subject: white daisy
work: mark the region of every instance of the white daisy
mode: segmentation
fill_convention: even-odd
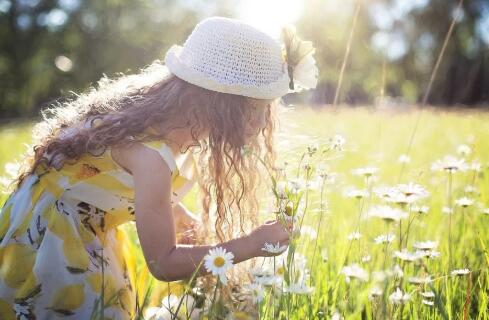
[[[380,218],[388,222],[392,222],[393,221],[397,222],[408,217],[408,214],[404,211],[397,208],[393,208],[389,206],[383,205],[378,205],[380,206],[375,206],[370,209],[367,213],[367,217],[375,217]]]
[[[410,262],[414,262],[422,258],[424,256],[419,252],[412,253],[407,251],[407,249],[402,249],[402,251],[395,251],[393,255],[396,257],[401,260]]]
[[[266,276],[273,275],[273,270],[271,269],[269,264],[265,263],[265,261],[263,258],[262,262],[258,262],[262,264],[261,266],[257,266],[253,268],[249,271],[252,276],[256,278],[258,277],[262,277]]]
[[[384,200],[398,204],[405,205],[414,203],[428,196],[429,194],[422,186],[412,183],[407,184],[400,184],[395,187],[391,188],[389,193],[384,196]]]
[[[255,282],[263,286],[268,286],[277,285],[281,283],[283,279],[283,275],[279,273],[280,271],[279,267],[283,264],[277,264],[274,274],[273,264],[271,263],[271,259],[262,258],[262,262],[258,261],[256,262],[262,266],[256,267],[250,270],[251,275],[252,275]]]
[[[412,206],[411,208],[412,212],[414,212],[420,214],[425,214],[429,211],[429,207],[425,205],[421,205],[423,206]]]
[[[351,241],[354,240],[359,240],[361,238],[361,234],[357,231],[355,232],[354,232],[348,235],[347,239]]]
[[[395,238],[395,235],[393,234],[388,234],[384,235],[380,235],[375,238],[374,241],[377,244],[387,243],[391,243]]]
[[[276,191],[279,198],[280,199],[287,199],[287,186],[285,181],[278,181],[276,185]]]
[[[470,273],[470,270],[466,268],[462,269],[456,269],[452,271],[451,270],[451,275],[454,276],[461,276],[466,275]]]
[[[453,212],[453,208],[447,207],[448,206],[443,206],[442,209],[442,213],[447,214],[452,214]]]
[[[363,176],[368,178],[376,174],[379,170],[378,168],[374,167],[361,167],[363,168],[359,168],[352,170],[352,174],[355,175]]]
[[[322,248],[320,255],[321,253],[321,257],[324,262],[328,261],[328,252],[326,248],[324,248],[323,250]]]
[[[376,271],[372,272],[373,277],[376,282],[382,282],[389,278],[394,277],[401,278],[405,275],[403,271],[399,265],[395,265],[393,268],[381,271]]]
[[[234,255],[230,252],[226,252],[225,248],[219,247],[215,247],[217,248],[210,249],[208,254],[204,258],[204,265],[207,271],[212,273],[213,275],[217,275],[222,283],[225,284],[227,283],[226,271],[232,267]]]
[[[258,283],[251,283],[247,285],[246,288],[250,294],[254,303],[258,303],[262,301],[264,297],[264,290],[262,285]]]
[[[474,201],[474,200],[471,199],[466,197],[461,197],[463,198],[460,198],[455,201],[456,205],[460,206],[461,207],[465,208],[470,206],[473,205]]]
[[[377,286],[374,286],[369,292],[369,298],[371,301],[374,297],[378,297],[382,296],[383,293],[382,289]]]
[[[284,287],[284,292],[290,293],[301,294],[309,294],[313,292],[314,291],[314,287],[310,287],[305,284],[304,282],[299,282],[301,283],[292,283],[288,286]]]
[[[371,261],[371,257],[370,255],[366,255],[361,258],[361,262],[365,263]]]
[[[468,156],[471,152],[472,151],[470,147],[469,146],[465,144],[462,144],[457,147],[457,153],[462,156]]]
[[[288,180],[288,186],[293,193],[297,193],[305,189],[306,187],[306,183],[304,179],[302,178],[292,178]]]
[[[418,199],[424,198],[428,196],[429,196],[429,192],[422,186],[418,184],[411,182],[407,183],[409,184],[398,184],[396,187],[397,190],[402,193],[406,196],[410,197],[411,196],[415,197]]]
[[[429,306],[433,306],[434,305],[434,301],[423,299],[422,298],[422,303]]]
[[[396,291],[389,296],[389,300],[391,303],[398,304],[403,304],[408,301],[409,301],[411,297],[410,294],[406,293],[404,293],[398,286],[396,290]]]
[[[431,250],[437,248],[438,244],[438,242],[434,241],[424,241],[426,242],[419,241],[421,242],[416,242],[412,245],[415,249],[424,250]]]
[[[265,243],[263,248],[260,250],[270,253],[274,254],[276,253],[280,253],[284,252],[287,248],[287,246],[286,245],[280,246],[280,243],[278,242],[274,245],[269,243]]]
[[[329,148],[340,151],[342,151],[346,141],[344,137],[338,134],[335,134],[329,141]]]
[[[446,155],[443,159],[439,160],[432,164],[431,169],[434,171],[445,171],[453,173],[453,172],[460,171],[465,171],[467,168],[467,164],[466,164],[464,159],[458,159],[450,155]]]
[[[367,271],[359,266],[357,263],[351,265],[343,267],[341,271],[345,276],[346,278],[346,282],[348,283],[350,282],[350,278],[356,278],[362,281],[368,281],[369,275]]]
[[[468,169],[472,171],[479,172],[481,171],[481,167],[482,167],[480,162],[477,161],[473,161],[473,162],[469,164]]]
[[[430,291],[425,291],[427,292],[420,292],[421,295],[426,298],[434,298],[435,296],[434,292]]]
[[[404,154],[403,154],[399,156],[398,161],[399,162],[405,164],[410,162],[411,160],[409,156]]]
[[[477,188],[472,185],[467,185],[466,187],[465,185],[464,191],[465,193],[472,194],[479,194],[479,192]]]
[[[286,268],[282,263],[277,263],[275,267],[275,276],[282,278],[285,276]]]
[[[378,197],[384,200],[388,200],[391,197],[394,192],[393,188],[389,186],[379,186],[381,187],[377,187],[373,188],[373,191],[377,196]]]
[[[145,319],[152,320],[162,320],[169,319],[175,316],[178,307],[178,316],[186,319],[195,320],[200,318],[200,314],[202,309],[196,307],[197,303],[191,295],[187,295],[180,297],[172,294],[165,297],[161,300],[161,307],[152,307],[148,308],[145,312]],[[180,300],[182,302],[180,305]]]
[[[360,199],[365,198],[369,196],[369,192],[367,190],[361,189],[351,188],[347,188],[349,189],[344,190],[343,195],[348,198],[353,198]]]
[[[426,251],[422,251],[426,253],[425,257],[426,256],[430,258],[430,259],[434,259],[440,257],[441,253],[439,251],[433,250],[430,250]]]
[[[254,280],[257,283],[263,286],[274,286],[279,285],[282,281],[284,279],[278,276],[270,275],[268,275],[266,276],[255,277]]]
[[[390,270],[390,271],[392,275],[398,278],[402,278],[404,275],[404,273],[401,267],[397,264]]]
[[[332,315],[331,320],[341,320],[342,318],[339,312],[335,311]]]
[[[433,281],[430,276],[426,276],[428,277],[410,277],[408,278],[408,282],[414,284],[425,284],[429,283]]]

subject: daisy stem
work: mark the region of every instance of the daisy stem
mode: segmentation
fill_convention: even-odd
[[[406,248],[408,246],[408,242],[410,227],[414,220],[415,220],[416,216],[413,217],[413,218],[409,220],[409,221],[405,235],[405,244]],[[411,215],[411,205],[409,205],[408,216],[409,218]]]
[[[217,294],[218,287],[220,283],[220,281],[221,280],[217,279],[216,286],[213,294],[213,298],[211,304],[211,309],[210,307],[211,313],[210,311],[211,318],[217,318],[217,314],[215,315],[214,316],[215,308],[215,302]]]
[[[303,222],[307,211],[308,203],[308,190],[309,190],[307,186],[310,170],[307,170],[306,173],[306,188],[305,192],[306,196],[304,211],[302,215],[301,220],[299,226],[299,233],[302,228]],[[291,266],[295,256],[295,250],[296,249],[292,250],[291,256],[289,270],[293,270],[290,267]],[[299,200],[298,204],[300,202],[300,198]]]
[[[275,286],[276,268],[276,258],[274,255],[273,259],[274,277],[274,281],[272,285],[271,291],[272,301],[272,318],[275,319],[275,307],[274,292]]]
[[[320,215],[318,223],[318,226],[316,230],[316,234],[319,235],[319,232],[322,220],[323,214],[323,194],[325,181],[323,179],[321,187],[320,200]],[[315,263],[315,258],[317,247],[318,240],[319,236],[316,236],[315,242],[312,259],[311,262],[312,266],[311,267],[311,286],[312,284],[314,275]]]
[[[451,233],[452,211],[452,182],[453,184],[452,177],[452,173],[453,172],[449,171],[448,176],[448,200],[449,216],[448,237],[448,266],[448,271],[450,271],[452,267],[452,260],[451,262],[452,256],[452,252]]]
[[[302,155],[298,165],[297,176],[298,179],[300,174],[300,169],[301,165],[306,153],[304,152]]]
[[[304,210],[299,227],[299,230],[303,229],[302,228],[303,222],[307,211],[308,203],[308,191],[309,189],[307,185],[308,185],[308,183],[310,175],[310,170],[308,169],[306,173],[306,179],[305,183],[306,187],[305,194],[306,197]]]
[[[399,224],[399,251],[403,250],[402,249],[402,222],[400,219]]]
[[[177,306],[175,314],[178,315],[179,309],[180,309],[183,302],[184,297],[186,297],[190,286],[189,284],[192,284],[194,281],[202,265],[204,260],[202,259],[198,266],[197,266],[190,279],[188,282],[188,285],[185,286],[185,289],[179,302],[178,306]],[[169,289],[168,291],[170,291]]]

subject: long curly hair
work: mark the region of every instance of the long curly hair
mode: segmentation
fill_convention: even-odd
[[[59,170],[65,162],[75,162],[84,154],[102,155],[110,146],[135,142],[132,137],[140,137],[135,141],[146,141],[162,139],[173,129],[190,128],[193,144],[199,153],[197,172],[202,205],[203,230],[200,239],[210,241],[222,241],[235,236],[256,225],[259,206],[257,195],[267,172],[276,175],[273,135],[277,125],[276,110],[282,104],[280,99],[271,100],[266,112],[266,125],[249,143],[245,143],[246,122],[252,115],[253,98],[211,91],[184,81],[173,75],[160,60],[156,60],[136,74],[126,75],[121,73],[111,78],[104,76],[97,82],[98,88],[92,85],[84,92],[55,102],[41,112],[43,119],[33,130],[34,142],[31,154],[27,158],[15,183],[15,188],[19,187],[25,177],[33,173],[41,163]],[[146,129],[155,125],[164,130],[161,134],[147,133]],[[196,138],[204,131],[209,136],[200,141]],[[263,159],[264,166],[256,157]]]

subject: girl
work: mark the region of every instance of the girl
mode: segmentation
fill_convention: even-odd
[[[33,154],[2,209],[0,216],[0,313],[4,319],[51,319],[68,316],[78,319],[88,319],[102,296],[107,306],[104,310],[105,318],[124,319],[134,317],[135,302],[133,266],[128,258],[125,237],[120,226],[129,221],[135,221],[140,244],[149,270],[158,280],[169,281],[188,278],[213,245],[187,244],[195,241],[195,230],[202,227],[207,241],[214,241],[234,254],[234,264],[268,253],[261,250],[265,242],[288,244],[288,230],[279,221],[270,221],[256,228],[257,203],[254,190],[259,178],[255,154],[261,156],[264,145],[266,165],[272,173],[275,156],[273,148],[274,114],[281,95],[316,86],[317,69],[311,67],[311,49],[298,60],[291,47],[304,48],[304,43],[284,33],[285,53],[279,42],[268,35],[238,20],[212,16],[197,25],[183,46],[174,46],[167,52],[164,65],[157,60],[137,74],[99,81],[99,86],[43,113],[45,119],[34,128],[36,140]],[[202,192],[202,223],[179,202],[196,180]],[[215,203],[215,211],[211,209],[211,197]],[[197,164],[193,153],[200,155]],[[246,234],[250,226],[256,227]]]

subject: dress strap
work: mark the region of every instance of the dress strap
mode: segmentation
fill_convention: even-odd
[[[158,152],[169,167],[172,174],[172,178],[179,174],[179,170],[176,161],[172,152],[170,148],[164,141],[161,141],[157,140],[159,141],[140,142],[144,145]]]

